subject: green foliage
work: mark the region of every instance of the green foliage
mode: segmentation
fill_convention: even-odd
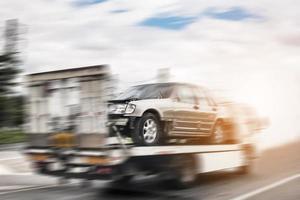
[[[11,88],[16,85],[16,82],[15,81],[17,77],[21,70],[17,67],[17,65],[19,62],[16,57],[16,53],[12,53],[8,54],[0,55],[0,96],[5,95],[11,92]]]
[[[16,85],[15,79],[16,80],[17,76],[20,72],[20,68],[19,70],[18,66],[20,63],[18,47],[18,40],[20,31],[19,30],[18,20],[16,19],[9,19],[11,20],[6,20],[6,24],[4,34],[4,46],[3,53],[0,57],[0,96],[6,95],[12,91],[12,86]]]
[[[19,130],[0,130],[0,144],[7,144],[16,143],[25,142],[26,140],[26,134]]]
[[[0,53],[0,127],[16,127],[20,126],[23,122],[23,110],[24,100],[22,96],[14,94],[13,89],[17,84],[16,80],[18,76],[21,71],[18,65],[20,64],[20,60],[18,56],[17,44],[18,40],[18,24],[17,20],[7,20],[6,24],[5,39],[5,44],[2,56]]]
[[[24,97],[19,95],[20,96],[0,96],[0,127],[17,127],[21,126],[24,122]]]

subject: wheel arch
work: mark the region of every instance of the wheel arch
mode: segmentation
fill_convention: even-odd
[[[160,112],[155,109],[147,109],[142,113],[141,117],[138,118],[137,123],[137,127],[132,133],[132,138],[135,144],[142,145],[142,146],[147,145],[145,146],[149,145],[144,142],[142,137],[141,134],[141,130],[144,116],[149,113],[157,117],[158,123],[160,128],[161,126],[162,127]],[[160,138],[163,138],[163,131],[160,133],[162,134],[157,134],[160,135],[156,137],[159,138],[155,140],[155,143],[151,144],[152,145],[157,145],[162,143],[163,142]],[[159,129],[162,130],[161,128]]]
[[[145,110],[142,115],[146,114],[147,113],[151,113],[155,115],[157,117],[158,117],[159,120],[161,120],[161,115],[157,109],[151,108],[146,110]]]
[[[215,124],[219,122],[219,123],[223,123],[225,125],[232,123],[231,120],[228,119],[223,117],[220,117],[215,120]]]
[[[213,130],[215,126],[219,123],[224,127],[224,131],[225,143],[230,144],[234,144],[239,142],[239,139],[237,134],[236,133],[236,127],[233,121],[227,118],[217,118],[215,121],[214,126],[212,130]]]
[[[224,118],[218,118],[215,120],[215,124],[214,125],[218,123],[224,123],[225,119],[224,121]]]

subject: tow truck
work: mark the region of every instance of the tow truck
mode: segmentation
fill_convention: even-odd
[[[107,120],[106,102],[111,96],[110,91],[114,88],[109,67],[104,65],[86,67],[31,74],[27,76],[27,84],[29,92],[28,104],[29,112],[27,131],[28,135],[28,144],[24,151],[32,163],[37,173],[58,177],[61,180],[73,179],[90,180],[109,180],[114,183],[127,183],[140,176],[159,175],[176,186],[185,187],[191,186],[195,181],[198,174],[228,169],[235,169],[241,173],[247,173],[251,171],[253,162],[257,155],[255,144],[251,139],[251,135],[240,142],[235,144],[192,144],[183,139],[170,139],[165,145],[145,146],[139,146],[132,141],[130,137],[124,137],[115,123]],[[111,128],[115,133],[113,137],[108,133]]]

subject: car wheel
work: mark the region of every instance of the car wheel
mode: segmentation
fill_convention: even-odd
[[[144,145],[148,146],[161,144],[162,142],[162,132],[159,120],[158,120],[157,116],[151,113],[145,113],[137,123],[137,127],[135,131],[133,132],[132,137],[133,140],[135,144],[140,145]]]
[[[221,121],[217,121],[213,128],[213,130],[211,134],[209,139],[211,144],[221,144],[225,143],[226,131],[226,129],[224,125]]]

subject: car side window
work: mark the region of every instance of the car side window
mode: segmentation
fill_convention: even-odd
[[[179,99],[180,102],[188,103],[193,104],[195,104],[195,96],[193,91],[192,88],[185,86],[181,86],[177,88],[177,95]]]
[[[210,104],[208,97],[207,97],[205,92],[199,88],[194,88],[195,90],[197,101],[198,103],[201,107],[204,106],[206,107],[211,105]]]

